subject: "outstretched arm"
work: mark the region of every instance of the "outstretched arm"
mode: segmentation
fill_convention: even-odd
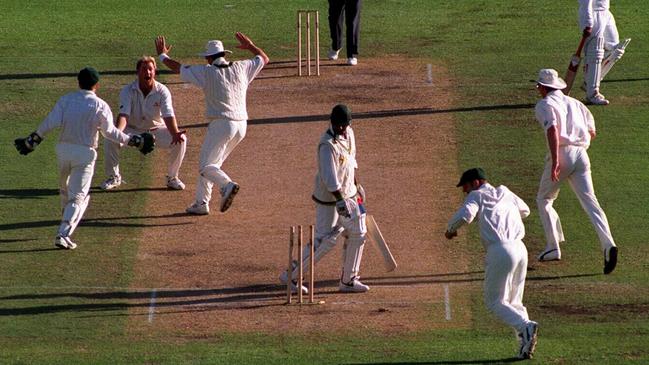
[[[267,65],[269,61],[269,58],[262,49],[256,46],[251,40],[251,39],[241,32],[237,32],[235,35],[240,44],[236,48],[243,49],[247,49],[256,56],[260,56],[264,62],[264,65]]]
[[[166,44],[165,36],[158,36],[155,41],[156,49],[157,53],[160,58],[161,62],[165,64],[173,73],[179,74],[181,65],[180,63],[172,59],[168,56],[168,52],[172,49],[171,45]]]

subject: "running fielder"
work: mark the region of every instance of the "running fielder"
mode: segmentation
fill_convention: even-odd
[[[579,0],[579,21],[584,37],[587,37],[584,48],[585,52],[584,79],[587,103],[598,105],[608,105],[609,101],[600,93],[600,82],[612,67],[623,55],[630,39],[620,42],[615,20],[610,10],[610,0]]]
[[[205,51],[200,54],[207,62],[203,65],[182,65],[168,56],[171,46],[166,44],[164,36],[158,36],[156,40],[156,49],[161,61],[175,73],[179,74],[182,80],[193,84],[201,88],[205,94],[206,116],[210,121],[207,133],[200,152],[199,171],[195,202],[186,209],[187,214],[204,215],[209,214],[209,204],[214,183],[218,186],[221,194],[220,212],[224,212],[230,207],[235,196],[239,190],[239,185],[230,178],[221,168],[224,161],[245,136],[248,116],[246,105],[246,97],[248,86],[269,61],[268,56],[243,33],[237,32],[236,37],[239,42],[238,48],[250,51],[255,57],[244,61],[228,62],[224,57],[232,51],[225,50],[221,41],[213,40],[207,42]]]
[[[136,147],[144,154],[153,151],[154,139],[150,133],[128,136],[113,126],[113,115],[107,103],[94,94],[98,88],[99,74],[94,68],[86,67],[77,74],[80,90],[65,95],[58,100],[53,109],[35,132],[24,138],[15,139],[15,146],[21,154],[26,155],[31,152],[52,129],[62,128],[56,150],[60,174],[60,192],[63,217],[54,242],[55,246],[64,249],[74,249],[78,246],[70,238],[81,219],[89,203],[89,191],[94,170],[94,164],[97,156],[98,132],[110,140]]]
[[[531,358],[536,345],[538,324],[530,320],[526,309],[522,302],[527,271],[528,253],[522,240],[526,232],[522,220],[531,212],[525,202],[503,185],[496,188],[488,183],[483,168],[473,168],[464,172],[457,186],[462,188],[467,197],[462,205],[449,222],[445,237],[449,240],[457,236],[457,231],[461,226],[471,223],[474,219],[478,220],[482,242],[487,252],[485,261],[484,298],[487,308],[505,323],[511,326],[516,330],[520,344],[519,358]]]
[[[595,195],[591,174],[590,162],[587,150],[591,141],[597,135],[593,115],[584,104],[574,98],[564,95],[562,91],[566,85],[554,69],[541,69],[537,81],[537,88],[542,98],[536,105],[536,118],[545,131],[549,151],[546,161],[537,196],[537,203],[546,238],[545,250],[538,257],[538,261],[552,261],[561,259],[560,243],[565,241],[559,217],[553,206],[553,202],[558,196],[561,182],[567,180],[589,218],[597,233],[604,256],[604,274],[610,274],[616,267],[618,250],[613,239],[606,216]]]
[[[351,112],[347,106],[340,104],[331,109],[331,125],[322,136],[318,144],[318,169],[315,179],[315,186],[312,198],[316,203],[316,213],[314,262],[318,262],[335,246],[337,238],[342,234],[345,238],[343,249],[343,267],[339,286],[340,292],[366,292],[370,288],[359,280],[359,272],[366,236],[366,215],[364,207],[357,198],[359,194],[364,201],[364,192],[356,182],[355,171],[357,167],[355,137],[351,126]],[[303,258],[303,267],[309,269],[310,250],[305,248]],[[297,291],[297,262],[292,273],[293,289]],[[285,270],[280,276],[280,282],[285,285],[288,279]],[[303,293],[307,293],[308,289],[300,284]]]
[[[155,58],[144,56],[136,62],[137,80],[123,88],[120,93],[120,101],[119,114],[117,120],[117,128],[128,134],[137,134],[145,132],[150,132],[155,136],[156,146],[169,150],[169,159],[166,180],[167,187],[174,190],[184,190],[185,184],[177,177],[186,151],[186,138],[183,131],[179,131],[172,104],[171,94],[167,87],[155,80],[155,76],[157,68]],[[104,146],[105,159],[104,164],[107,179],[101,184],[101,188],[105,190],[114,189],[121,185],[122,181],[119,168],[119,151],[123,145],[110,141],[105,141]]]

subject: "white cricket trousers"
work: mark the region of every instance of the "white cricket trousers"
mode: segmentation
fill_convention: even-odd
[[[537,196],[537,203],[542,224],[545,232],[546,242],[546,250],[559,249],[559,244],[565,240],[558,214],[553,207],[554,200],[558,197],[561,182],[567,180],[570,186],[576,195],[582,207],[587,214],[599,238],[602,250],[606,249],[615,245],[606,216],[596,197],[592,181],[590,163],[586,148],[577,146],[560,146],[558,156],[560,167],[559,182],[551,181],[552,162],[550,156],[546,156],[545,168],[541,178],[539,190]]]
[[[168,162],[168,169],[167,176],[172,177],[177,177],[186,152],[187,143],[185,138],[183,143],[172,144],[173,138],[165,126],[150,131],[155,137],[155,148],[169,149]],[[120,150],[123,145],[104,138],[104,167],[106,176],[120,176],[119,165],[119,156]],[[123,132],[130,135],[146,132],[134,129],[127,126]]]
[[[338,214],[335,205],[330,205],[316,204],[316,214],[315,237],[316,245],[314,258],[317,263],[336,244],[336,240],[341,233],[345,236],[345,241],[343,249],[343,270],[341,276],[341,280],[346,283],[350,283],[359,273],[367,230],[366,225],[366,213],[360,207],[354,198],[351,204],[351,218],[342,217]],[[308,259],[308,253],[303,256]]]
[[[485,262],[484,299],[486,307],[498,318],[507,324],[515,328],[519,333],[523,331],[529,320],[527,311],[522,302],[527,270],[528,256],[527,249],[521,240],[499,244],[492,244],[488,246]]]
[[[94,170],[94,166],[97,155],[96,151],[92,148],[88,146],[64,143],[59,143],[56,147],[56,151],[60,175],[59,183],[61,203],[63,214],[62,220],[58,232],[58,236],[67,237],[71,236],[79,223],[89,203],[89,191]]]
[[[222,190],[231,180],[229,176],[220,168],[229,155],[240,142],[244,139],[246,132],[247,121],[237,121],[221,119],[210,121],[205,139],[201,148],[199,163],[199,175],[197,183],[196,196],[196,202],[210,203],[213,185],[215,184]]]

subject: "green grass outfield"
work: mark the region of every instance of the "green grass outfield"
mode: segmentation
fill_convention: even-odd
[[[294,51],[294,9],[315,7],[320,9],[323,53],[327,45],[326,2],[285,0],[172,2],[106,1],[94,6],[82,1],[4,1],[0,29],[0,153],[2,160],[0,190],[0,363],[49,364],[94,363],[244,363],[277,364],[300,363],[345,363],[468,364],[506,362],[514,353],[511,331],[484,311],[479,285],[473,286],[473,322],[470,329],[439,330],[396,337],[361,336],[301,338],[220,333],[209,339],[170,339],[155,335],[136,339],[125,335],[129,303],[127,299],[96,299],[60,294],[98,292],[91,288],[129,287],[139,231],[146,228],[142,207],[147,196],[136,191],[150,183],[143,173],[140,181],[129,179],[129,191],[116,194],[95,192],[79,234],[86,249],[67,256],[53,250],[51,239],[60,218],[53,134],[29,157],[19,156],[12,147],[12,139],[32,132],[61,95],[76,88],[73,74],[86,65],[93,65],[104,73],[100,95],[114,106],[119,88],[134,77],[128,73],[139,55],[154,52],[153,38],[163,33],[174,47],[173,57],[192,59],[207,39],[218,37],[233,45],[235,31],[244,31],[275,60],[291,58]],[[525,301],[531,315],[542,324],[536,363],[578,364],[649,363],[649,208],[647,153],[649,149],[649,72],[646,59],[649,52],[649,6],[633,0],[620,0],[612,3],[621,36],[633,38],[625,56],[608,76],[601,89],[613,105],[593,109],[599,133],[590,150],[596,193],[608,216],[621,255],[618,269],[611,276],[600,275],[601,261],[596,236],[567,185],[556,204],[569,242],[563,248],[565,264],[537,266],[529,275],[556,279],[528,281]],[[460,149],[457,159],[460,169],[482,165],[496,184],[505,184],[524,198],[534,210],[527,222],[527,243],[532,257],[544,245],[534,199],[545,153],[543,134],[530,107],[538,99],[531,80],[540,68],[553,67],[563,73],[578,42],[577,1],[485,0],[365,0],[362,17],[361,57],[383,57],[398,68],[400,57],[426,58],[445,65],[457,83],[451,91],[461,112],[455,112]],[[146,161],[132,154],[124,169],[147,171]],[[474,249],[473,267],[480,270],[482,252],[473,227]],[[103,176],[101,158],[97,163],[95,187]]]

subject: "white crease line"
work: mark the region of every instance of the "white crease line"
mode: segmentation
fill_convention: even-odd
[[[151,296],[149,309],[148,316],[148,322],[151,323],[153,322],[154,313],[155,313],[156,293],[156,289],[153,289],[151,292]]]
[[[427,64],[427,83],[432,84],[433,81],[432,76],[432,64]]]
[[[444,284],[444,294],[445,314],[445,319],[448,321],[452,320],[451,319],[451,314],[450,299],[449,286],[448,284]]]

